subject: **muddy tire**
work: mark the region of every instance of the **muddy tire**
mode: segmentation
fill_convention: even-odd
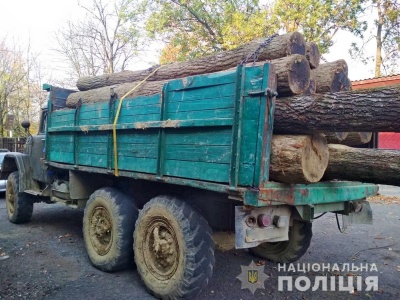
[[[289,240],[280,242],[270,243],[264,243],[256,247],[249,249],[255,256],[275,262],[282,263],[287,263],[292,262],[297,260],[305,254],[310,245],[311,240],[312,236],[312,224],[307,222],[297,221],[299,220],[293,220],[293,224],[289,230]]]
[[[214,244],[212,240],[211,230],[206,221],[200,214],[183,201],[171,196],[158,196],[149,201],[139,213],[134,234],[134,248],[135,260],[138,272],[150,292],[159,299],[190,299],[200,293],[207,285],[212,275],[215,262],[214,253]]]
[[[7,180],[6,191],[6,205],[7,209],[8,217],[11,222],[16,224],[29,222],[31,219],[33,211],[33,204],[34,202],[31,196],[25,193],[19,191],[19,172],[17,171],[10,174]]]
[[[134,227],[138,214],[138,210],[135,205],[133,199],[113,188],[103,188],[94,192],[90,197],[88,201],[84,212],[83,227],[83,233],[86,249],[91,262],[98,269],[111,272],[123,269],[133,264],[133,253],[132,248]]]

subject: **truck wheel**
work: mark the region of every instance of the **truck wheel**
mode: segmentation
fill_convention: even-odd
[[[269,243],[267,242],[260,245],[256,247],[249,249],[255,256],[275,262],[282,263],[287,263],[292,262],[297,260],[304,255],[308,248],[309,248],[312,236],[312,224],[307,222],[297,221],[299,220],[293,220],[293,225],[289,229],[289,240],[280,242]]]
[[[6,191],[6,204],[8,216],[10,221],[17,224],[29,222],[31,219],[33,211],[33,202],[34,202],[28,194],[19,192],[19,172],[17,171],[10,174],[7,180]]]
[[[133,254],[132,247],[134,226],[138,215],[138,211],[132,199],[115,189],[107,187],[95,191],[90,197],[88,201],[84,212],[83,227],[83,232],[86,249],[92,264],[97,268],[104,271],[114,271],[122,269],[133,263]]]
[[[174,197],[168,196],[158,196],[149,201],[139,213],[134,234],[134,248],[135,260],[138,272],[147,287],[154,296],[163,299],[190,299],[199,293],[208,283],[211,277],[215,261],[214,254],[214,244],[212,240],[211,230],[206,221],[201,215],[184,202]]]

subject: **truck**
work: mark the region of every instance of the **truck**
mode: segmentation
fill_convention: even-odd
[[[172,80],[165,84],[159,94],[126,99],[117,97],[111,90],[109,102],[87,103],[80,102],[74,107],[67,107],[66,98],[75,91],[44,84],[43,89],[49,92],[47,105],[42,111],[38,135],[28,137],[23,153],[7,153],[2,164],[1,179],[7,179],[6,203],[9,220],[14,223],[24,223],[31,219],[34,202],[61,203],[71,207],[84,209],[83,234],[88,257],[96,268],[110,272],[118,270],[135,262],[139,274],[149,291],[158,298],[167,299],[192,298],[203,290],[212,277],[215,262],[213,232],[233,232],[235,248],[240,249],[248,248],[255,256],[279,263],[293,262],[301,257],[311,244],[313,219],[323,213],[332,212],[345,217],[352,223],[372,223],[372,212],[366,197],[377,194],[379,188],[373,184],[357,182],[334,181],[305,184],[289,184],[271,181],[269,177],[269,169],[274,120],[274,110],[276,98],[276,78],[272,64],[267,63],[256,66],[239,66],[233,70]],[[23,127],[29,129],[29,122],[23,122]]]

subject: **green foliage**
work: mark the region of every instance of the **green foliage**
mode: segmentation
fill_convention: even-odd
[[[44,96],[40,86],[41,77],[39,67],[35,58],[29,51],[29,49],[22,49],[15,45],[7,43],[6,39],[0,39],[0,136],[7,136],[8,131],[12,131],[13,137],[26,136],[20,125],[22,120],[30,120],[33,125],[38,121],[38,116],[41,106],[44,101]],[[7,118],[14,120],[8,124],[12,127],[5,128]]]
[[[273,8],[272,19],[274,23],[280,24],[280,28],[287,32],[298,31],[304,34],[306,40],[315,42],[319,45],[320,53],[326,53],[333,44],[333,37],[340,29],[347,30],[359,35],[366,26],[365,22],[359,20],[359,16],[364,10],[362,4],[364,0],[331,0],[327,1],[319,0],[277,0]]]
[[[180,61],[198,57],[218,51],[230,49],[248,41],[271,34],[274,30],[269,27],[267,10],[261,7],[256,0],[232,0],[228,1],[214,0],[147,0],[147,5],[152,12],[149,16],[146,23],[146,28],[150,37],[156,39],[160,39],[168,44],[162,53],[160,61],[165,63],[177,60]]]
[[[366,2],[366,10],[369,17],[369,27],[364,29],[365,38],[363,38],[361,42],[354,41],[349,52],[353,59],[357,59],[366,64],[372,61],[375,61],[375,77],[379,77],[383,74],[387,75],[396,73],[399,71],[400,51],[400,0],[371,0]],[[370,43],[375,43],[375,55],[368,55],[366,49]],[[371,16],[373,16],[373,20],[371,20]]]
[[[278,31],[283,32],[298,31],[304,34],[307,40],[314,41],[319,45],[321,53],[325,53],[333,43],[332,38],[341,29],[348,30],[358,35],[362,33],[365,28],[365,22],[359,21],[359,16],[363,11],[362,0],[281,0],[269,1],[270,6],[262,6],[258,0],[145,0],[150,12],[146,22],[146,28],[150,38],[155,39],[160,39],[168,45],[161,53],[161,62],[165,63],[177,60],[185,60],[224,50],[228,50],[255,39],[268,36]]]

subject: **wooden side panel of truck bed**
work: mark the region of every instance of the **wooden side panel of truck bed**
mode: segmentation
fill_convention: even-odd
[[[258,185],[262,157],[265,105],[266,100],[265,91],[268,85],[269,75],[269,64],[262,66],[247,67],[225,72],[191,77],[172,81],[164,86],[162,93],[156,95],[123,100],[117,123],[117,150],[119,170],[221,183],[228,183],[232,186],[249,186]],[[115,101],[85,104],[75,109],[54,110],[49,114],[48,125],[48,135],[46,139],[46,157],[48,161],[72,165],[102,168],[111,170],[115,170],[112,128],[120,99]]]

